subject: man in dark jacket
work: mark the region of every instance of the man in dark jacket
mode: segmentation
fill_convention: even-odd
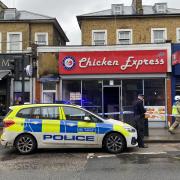
[[[143,94],[139,94],[138,97],[137,101],[135,102],[133,106],[134,116],[137,132],[137,139],[139,148],[145,148],[148,146],[145,146],[144,142],[143,138],[144,140],[144,123],[145,113],[146,111],[143,104],[144,96]]]

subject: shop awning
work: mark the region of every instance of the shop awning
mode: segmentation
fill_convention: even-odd
[[[1,80],[8,74],[9,74],[10,71],[4,71],[6,70],[2,71],[4,70],[0,70],[0,80]]]

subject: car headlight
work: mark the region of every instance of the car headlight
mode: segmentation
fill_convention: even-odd
[[[131,127],[124,127],[124,129],[125,129],[129,132],[133,133],[136,132],[136,129]]]

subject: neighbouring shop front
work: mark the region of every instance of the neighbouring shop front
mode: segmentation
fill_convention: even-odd
[[[180,95],[180,44],[172,44],[172,99],[174,103],[174,96],[176,95]]]
[[[0,54],[0,103],[3,107],[3,111],[2,116],[5,115],[8,110],[10,105],[23,103],[24,102],[30,102],[30,80],[26,75],[24,71],[24,77],[23,75],[23,71],[25,67],[29,64],[29,57],[22,54]],[[22,66],[23,64],[24,68]]]

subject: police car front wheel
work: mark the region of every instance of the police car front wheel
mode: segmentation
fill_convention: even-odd
[[[29,154],[35,151],[35,150],[37,146],[37,144],[33,136],[29,134],[23,134],[19,136],[18,136],[15,141],[14,146],[15,144],[15,147],[20,154]]]
[[[111,153],[119,153],[123,151],[125,147],[125,141],[122,135],[118,133],[111,133],[109,134],[105,137],[104,146],[107,151]]]

